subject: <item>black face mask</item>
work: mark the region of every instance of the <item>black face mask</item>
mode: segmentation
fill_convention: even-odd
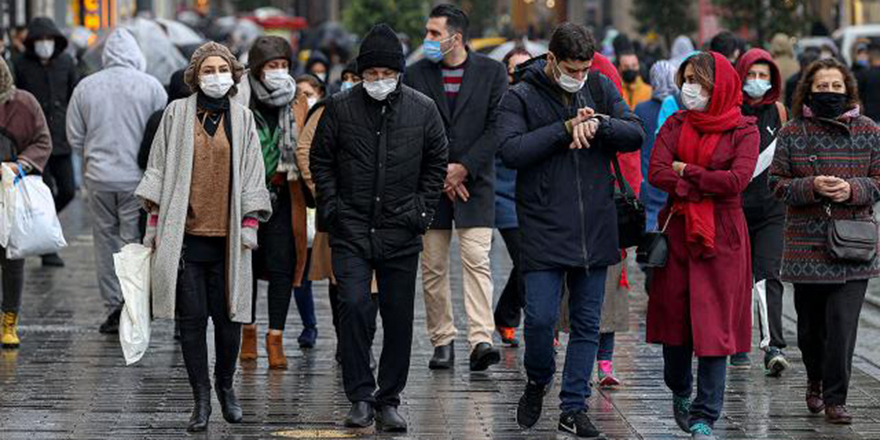
[[[638,71],[634,70],[625,70],[621,72],[621,76],[624,82],[631,84],[631,83],[635,82],[638,76]]]
[[[809,107],[816,116],[831,119],[835,119],[841,115],[846,111],[846,104],[848,97],[846,94],[827,92],[812,92],[811,94]]]

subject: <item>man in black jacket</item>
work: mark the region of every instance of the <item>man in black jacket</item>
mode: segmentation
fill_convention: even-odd
[[[352,405],[344,425],[351,427],[366,427],[373,423],[374,414],[378,430],[406,432],[406,421],[398,414],[399,396],[407,381],[411,352],[416,274],[422,236],[429,226],[442,190],[447,158],[447,143],[440,114],[431,99],[399,82],[405,63],[401,44],[393,30],[385,24],[378,24],[364,38],[357,61],[358,71],[365,82],[330,97],[318,126],[310,154],[310,167],[316,187],[319,223],[330,235],[332,266],[337,283],[340,312],[339,341],[342,345],[343,386]],[[370,345],[369,320],[376,318],[371,312],[370,284],[375,269],[379,290],[379,308],[383,318],[384,338],[378,376],[378,392],[370,366]]]
[[[469,51],[465,45],[468,21],[467,16],[457,6],[442,4],[433,9],[426,24],[425,49],[426,58],[409,67],[404,79],[406,84],[432,98],[440,110],[449,142],[449,157],[444,190],[433,224],[425,236],[421,261],[428,331],[435,353],[429,364],[430,369],[448,369],[454,365],[453,342],[457,333],[453,318],[449,274],[450,246],[453,224],[460,241],[465,309],[468,316],[468,340],[470,347],[470,370],[479,372],[500,361],[500,352],[492,344],[495,328],[492,310],[493,288],[489,256],[494,224],[494,155],[497,149],[497,139],[491,129],[495,123],[496,107],[507,88],[506,70],[502,64],[480,54]]]
[[[52,20],[46,17],[37,17],[30,22],[24,42],[26,51],[14,64],[16,86],[32,93],[40,103],[51,133],[53,148],[52,153],[43,173],[44,179],[53,192],[57,212],[61,212],[75,196],[75,183],[71,157],[72,150],[68,143],[66,135],[66,115],[69,100],[77,83],[78,79],[75,63],[71,56],[64,52],[68,42]],[[65,264],[58,254],[51,254],[42,256],[43,265],[60,267]]]
[[[863,106],[863,114],[876,122],[874,123],[880,123],[880,43],[873,42],[869,45],[868,49],[870,66],[857,74],[858,82],[858,89],[860,93],[860,99]]]
[[[547,57],[530,60],[518,69],[522,80],[505,95],[499,107],[498,126],[501,154],[504,164],[517,171],[516,201],[521,234],[521,265],[526,291],[525,332],[525,366],[529,380],[517,410],[517,422],[524,428],[532,427],[540,419],[544,395],[555,374],[553,338],[559,314],[563,281],[568,284],[571,329],[560,395],[562,412],[558,429],[585,437],[598,437],[599,433],[586,415],[586,403],[591,393],[589,381],[596,357],[607,267],[620,261],[616,208],[613,197],[615,183],[610,163],[616,153],[637,151],[643,143],[644,132],[640,121],[630,110],[611,81],[603,75],[589,72],[595,49],[594,39],[583,26],[564,23],[553,32]]]

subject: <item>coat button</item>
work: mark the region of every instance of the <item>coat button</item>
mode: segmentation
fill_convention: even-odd
[[[378,196],[375,198],[376,202],[380,202],[381,201],[381,197]]]
[[[373,233],[375,233],[375,229],[373,228],[371,228],[370,231],[371,235]]]
[[[809,161],[811,162],[815,162],[818,159],[816,155],[812,155],[809,157]]]

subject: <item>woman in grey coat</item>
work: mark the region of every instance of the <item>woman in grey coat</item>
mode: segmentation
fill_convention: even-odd
[[[257,244],[257,226],[271,215],[271,203],[264,182],[264,168],[258,135],[251,111],[230,99],[236,92],[243,68],[225,47],[211,41],[194,52],[184,79],[196,94],[169,104],[154,139],[147,168],[136,193],[143,201],[150,215],[144,244],[155,248],[152,269],[152,307],[154,318],[176,318],[179,325],[183,355],[195,402],[187,431],[205,431],[211,412],[206,335],[207,317],[211,317],[215,330],[215,387],[224,417],[229,424],[241,422],[242,411],[232,387],[241,340],[241,324],[252,321],[252,278],[251,253]]]

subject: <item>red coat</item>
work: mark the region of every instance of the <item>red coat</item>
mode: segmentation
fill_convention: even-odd
[[[684,215],[674,215],[667,229],[670,247],[667,266],[654,270],[649,299],[647,322],[647,342],[677,346],[693,344],[696,356],[723,356],[749,351],[751,344],[751,296],[752,282],[749,235],[742,207],[741,195],[750,181],[758,158],[759,133],[751,118],[745,118],[739,127],[724,134],[717,146],[708,168],[688,164],[683,178],[672,170],[672,162],[677,159],[677,145],[683,121],[682,112],[669,118],[658,134],[650,162],[649,182],[670,194],[667,205],[660,214],[659,225],[663,225],[673,204],[679,200],[697,200],[710,195],[714,198],[716,234],[714,258],[693,257],[685,246]]]

